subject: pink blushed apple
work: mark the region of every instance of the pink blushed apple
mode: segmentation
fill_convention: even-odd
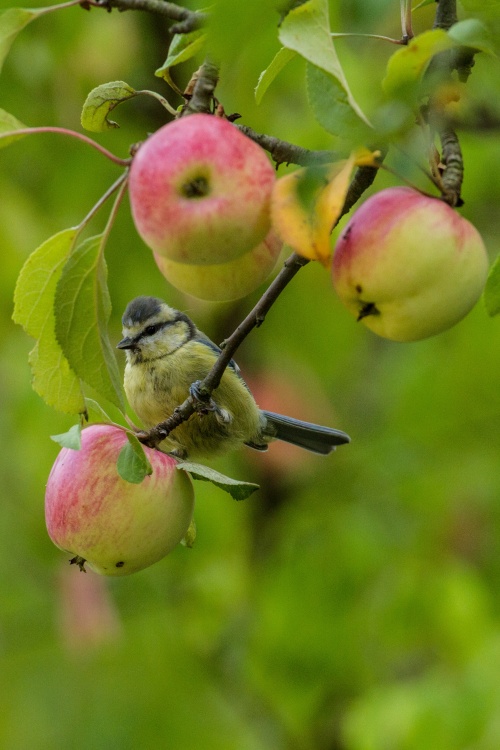
[[[168,554],[183,538],[191,522],[194,506],[194,494],[190,479],[185,472],[177,470],[175,459],[158,451],[144,448],[154,471],[139,484],[132,484],[119,477],[116,464],[119,454],[127,439],[124,431],[111,425],[92,425],[82,431],[81,450],[62,448],[52,468],[46,488],[45,507],[46,524],[50,538],[58,547],[83,560],[95,571],[104,575],[117,576],[126,575],[150,566]]]
[[[233,260],[221,264],[196,266],[188,264],[183,264],[171,261],[155,253],[154,258],[160,270],[167,280],[176,288],[185,293],[206,301],[228,301],[238,299],[251,293],[268,278],[276,265],[282,246],[282,242],[272,230],[267,236],[256,248]]]
[[[482,293],[488,272],[488,258],[483,241],[474,226],[441,200],[426,196],[409,187],[397,187],[383,190],[368,199],[355,213],[344,229],[337,242],[333,260],[333,282],[339,297],[349,311],[373,331],[383,337],[398,341],[410,341],[422,339],[444,331],[460,321],[473,307]]]
[[[213,265],[231,261],[256,247],[266,236],[270,228],[270,198],[275,178],[275,172],[265,152],[226,119],[206,114],[196,114],[170,122],[150,136],[139,148],[133,159],[129,177],[129,190],[132,215],[139,235],[155,253],[174,262]]]

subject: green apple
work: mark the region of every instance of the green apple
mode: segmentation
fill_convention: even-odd
[[[120,576],[138,571],[151,565],[164,557],[179,543],[188,530],[194,511],[194,494],[190,479],[185,472],[177,470],[175,458],[155,450],[144,448],[154,471],[139,484],[129,483],[120,477],[117,470],[117,461],[120,451],[127,441],[124,431],[112,425],[92,425],[82,430],[82,443],[80,451],[62,447],[52,468],[46,488],[45,511],[47,530],[52,541],[60,548],[75,556],[81,565],[85,562],[95,571],[103,575]]]
[[[383,190],[368,199],[355,213],[342,232],[337,242],[333,259],[333,283],[342,302],[355,317],[380,336],[397,341],[414,341],[440,333],[460,321],[473,307],[482,293],[488,272],[488,258],[483,241],[476,228],[442,200],[426,196],[409,187],[396,187]]]
[[[228,120],[208,114],[195,114],[171,122],[159,129],[140,146],[133,159],[129,176],[129,193],[133,219],[139,235],[156,254],[178,263],[215,265],[230,261],[246,253],[263,241],[270,229],[270,198],[275,179],[275,170],[263,149],[243,134]]]
[[[154,253],[155,260],[161,272],[172,285],[181,291],[203,300],[212,301],[228,301],[238,299],[249,294],[268,278],[276,265],[282,246],[282,242],[272,230],[256,248],[233,260],[220,264],[195,266],[187,264],[181,264]]]

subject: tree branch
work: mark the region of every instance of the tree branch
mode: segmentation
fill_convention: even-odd
[[[100,7],[105,8],[110,12],[114,7],[120,11],[135,10],[142,10],[148,12],[159,14],[177,22],[170,30],[173,34],[177,33],[179,34],[188,33],[200,27],[208,20],[208,13],[195,12],[179,6],[174,3],[163,0],[83,0],[82,7]]]
[[[290,163],[302,166],[332,162],[339,160],[343,156],[335,151],[317,150],[310,150],[268,135],[258,133],[248,126],[242,125],[237,125],[238,129],[244,134],[263,148],[270,153],[277,166],[283,163],[288,164]]]
[[[443,193],[443,200],[453,207],[461,205],[462,201],[460,196],[463,179],[463,159],[459,141],[455,132],[443,118],[438,107],[434,106],[432,95],[429,100],[429,122],[435,129],[439,136],[441,143],[441,161],[444,167],[441,186]],[[449,50],[438,54],[432,60],[426,75],[435,79],[437,85],[450,80],[453,70],[457,69],[460,65],[464,66],[463,51]],[[448,30],[457,20],[456,0],[439,0],[433,27]],[[471,66],[469,61],[469,71]]]
[[[214,98],[214,92],[218,82],[219,71],[218,66],[207,59],[193,75],[184,93],[187,100],[179,116],[181,117],[197,113],[211,113],[213,110]]]

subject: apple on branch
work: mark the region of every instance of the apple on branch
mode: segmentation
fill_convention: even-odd
[[[333,283],[342,302],[355,317],[380,336],[397,341],[414,341],[440,333],[460,321],[473,307],[482,293],[488,272],[488,257],[481,237],[475,227],[442,200],[424,195],[409,187],[396,187],[383,190],[368,199],[354,214],[338,239],[333,259]]]
[[[270,229],[270,198],[275,178],[275,171],[264,150],[242,133],[228,120],[208,114],[194,114],[171,122],[159,129],[142,144],[133,158],[129,178],[129,191],[132,214],[139,235],[156,254],[174,262],[199,265],[210,265],[226,263],[252,250],[264,240]]]
[[[83,568],[84,562],[101,575],[122,576],[141,570],[162,559],[183,539],[191,523],[194,507],[194,494],[190,478],[186,473],[177,469],[175,459],[159,451],[144,448],[154,472],[137,484],[129,483],[120,477],[117,470],[117,459],[127,439],[123,430],[113,425],[90,425],[82,431],[81,450],[62,448],[52,468],[47,484],[45,500],[45,514],[48,533],[55,545],[75,556],[74,560]]]
[[[219,264],[198,266],[172,261],[158,254],[153,254],[159,269],[166,279],[176,288],[185,293],[206,301],[229,301],[241,298],[251,293],[267,279],[275,267],[282,248],[282,242],[272,229],[265,239],[255,248],[234,260]]]

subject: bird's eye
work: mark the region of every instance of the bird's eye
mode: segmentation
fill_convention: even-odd
[[[154,324],[156,325],[151,325],[145,328],[144,330],[144,334],[148,336],[155,334],[160,328],[161,326],[158,324]]]

